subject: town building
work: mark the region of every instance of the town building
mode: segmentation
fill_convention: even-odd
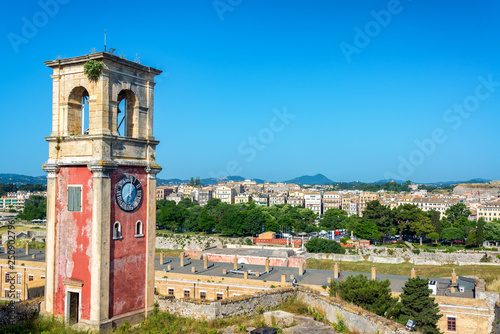
[[[490,202],[482,204],[477,207],[477,219],[482,218],[486,221],[491,221],[500,219],[500,201],[495,201],[497,202]]]
[[[204,188],[202,188],[199,193],[199,202],[200,206],[202,206],[206,205],[209,200],[213,198],[213,193],[212,188],[208,187]]]
[[[323,212],[325,212],[329,210],[330,209],[341,209],[342,206],[341,197],[340,193],[336,192],[325,192],[322,199],[323,205]]]
[[[222,203],[223,202],[229,204],[234,204],[234,203],[236,192],[234,189],[229,187],[225,185],[221,185],[216,188],[215,193],[215,198],[220,199]]]
[[[312,210],[315,214],[320,215],[322,214],[322,201],[321,194],[318,192],[305,192],[304,195],[304,204],[305,208]]]

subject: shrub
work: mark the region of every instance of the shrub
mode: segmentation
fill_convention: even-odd
[[[420,250],[419,249],[415,249],[411,251],[413,252],[413,253],[417,255],[420,254]]]
[[[338,242],[331,240],[324,239],[320,238],[315,238],[308,241],[305,245],[307,252],[314,253],[325,253],[344,254],[345,251]]]

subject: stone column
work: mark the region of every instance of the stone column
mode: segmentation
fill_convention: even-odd
[[[454,293],[456,290],[457,282],[457,278],[456,274],[455,269],[453,269],[451,277],[451,287],[450,292]]]
[[[416,277],[416,273],[414,268],[412,268],[411,271],[411,278],[415,278]]]
[[[338,265],[339,264],[335,263],[334,268],[334,279],[340,278],[338,276],[338,268],[339,270]]]
[[[265,263],[265,271],[269,272],[269,258],[266,258]]]
[[[26,245],[26,255],[29,255],[29,242],[27,242]]]
[[[184,267],[185,263],[185,259],[184,252],[181,252],[180,257],[180,267]]]
[[[205,253],[203,257],[204,261],[204,269],[208,269],[208,257]]]
[[[282,284],[286,283],[286,276],[287,275],[283,274],[281,276],[281,282]]]
[[[234,270],[237,270],[238,268],[238,260],[236,256],[235,255],[233,262],[233,266]]]
[[[244,280],[246,281],[248,278],[248,273],[246,270],[244,273]]]
[[[45,309],[48,314],[54,314],[55,274],[55,245],[56,247],[55,236],[56,210],[57,188],[57,176],[59,169],[57,165],[44,164],[42,168],[47,173],[47,204],[46,253],[46,268],[45,291]],[[6,243],[5,247],[5,251],[7,254],[8,249]]]
[[[149,313],[153,311],[155,302],[154,297],[155,273],[155,246],[156,224],[156,176],[161,170],[160,166],[153,162],[149,162],[150,165],[146,168],[147,178],[147,195],[146,200],[148,201],[142,204],[147,204],[147,226],[145,235],[146,239],[146,284],[145,313],[146,318]]]
[[[164,254],[162,251],[160,254],[160,264],[163,265],[164,263]]]
[[[194,273],[196,272],[196,269],[194,265],[191,269],[191,272]]]
[[[303,267],[304,265],[302,261],[300,261],[299,264],[299,270],[298,268],[299,272],[299,276],[302,276],[304,271]]]
[[[374,264],[371,269],[371,278],[372,280],[376,280],[376,269]]]
[[[98,326],[105,320],[109,319],[109,289],[110,267],[110,246],[111,224],[110,220],[111,208],[111,181],[110,174],[117,166],[103,164],[101,165],[89,165],[89,168],[93,174],[92,183],[93,204],[92,211],[91,242],[91,250],[92,258],[90,266],[91,278],[91,298],[90,321]]]

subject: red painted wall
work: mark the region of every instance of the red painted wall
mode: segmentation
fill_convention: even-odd
[[[136,223],[139,219],[143,224],[143,234],[146,235],[147,221],[147,176],[144,168],[119,167],[111,175],[112,190],[111,209],[110,279],[110,302],[109,313],[110,318],[125,313],[136,310],[143,309],[145,305],[146,249],[146,241],[145,237],[135,237],[135,231]],[[132,174],[139,180],[142,186],[143,190],[142,202],[136,211],[130,213],[121,210],[116,203],[115,198],[115,185],[120,178],[126,174]],[[122,239],[113,240],[112,227],[116,221],[120,222],[122,229]]]
[[[80,280],[84,282],[82,289],[81,304],[81,318],[86,319],[90,319],[90,293],[91,289],[90,266],[91,248],[90,250],[92,214],[92,174],[86,166],[79,167],[61,167],[59,171],[57,180],[56,229],[55,241],[56,247],[55,287],[54,308],[55,314],[65,315],[65,290],[63,280],[70,278]],[[69,212],[67,209],[67,202],[68,194],[67,189],[68,185],[82,185],[82,212]]]

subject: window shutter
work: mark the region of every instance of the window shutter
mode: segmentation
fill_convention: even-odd
[[[74,199],[74,188],[72,187],[68,187],[68,211],[74,211],[74,205],[73,207]]]
[[[82,188],[80,187],[74,187],[75,191],[75,211],[81,211],[81,196]]]

